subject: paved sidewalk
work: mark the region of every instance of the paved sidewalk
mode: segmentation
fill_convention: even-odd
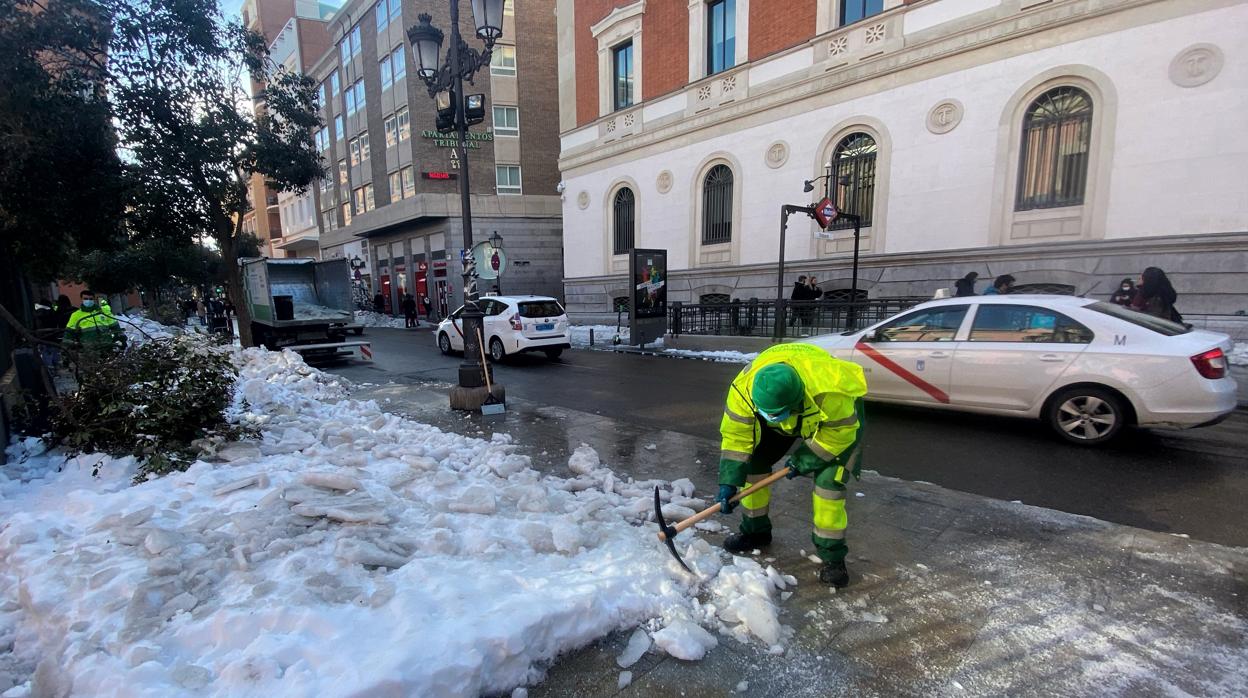
[[[559,660],[529,696],[707,696],[742,695],[831,696],[957,695],[1161,695],[1238,696],[1248,694],[1248,549],[1231,548],[866,473],[848,500],[851,586],[837,593],[818,583],[809,534],[810,479],[780,482],[772,498],[777,540],[761,557],[800,580],[795,594],[782,604],[781,621],[794,631],[783,656],[721,636],[720,645],[701,662],[683,662],[652,651],[632,667],[633,683],[620,691],[616,661],[629,633],[618,633]],[[714,488],[717,442],[666,431],[643,430],[602,416],[510,400],[505,419],[449,413],[443,386],[389,384],[358,387],[356,397],[377,399],[383,407],[456,432],[488,438],[495,430],[512,434],[537,468],[566,475],[567,455],[581,443],[591,444],[618,474],[641,479],[690,477],[705,498]]]

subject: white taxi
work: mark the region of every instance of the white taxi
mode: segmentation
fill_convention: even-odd
[[[493,361],[501,361],[509,355],[523,352],[542,351],[552,360],[557,359],[564,349],[571,348],[569,322],[564,309],[555,298],[529,295],[525,296],[492,296],[480,298],[478,304],[484,314],[483,331],[486,350]],[[439,349],[445,354],[464,350],[463,324],[460,318],[463,311],[462,306],[438,325],[435,335]]]
[[[1035,295],[992,295],[930,301],[863,330],[815,337],[805,341],[862,366],[868,378],[868,400],[1041,419],[1067,441],[1091,446],[1111,440],[1124,426],[1190,428],[1218,422],[1237,407],[1237,387],[1227,368],[1233,344],[1227,335],[1197,330],[1104,302],[1069,296]]]

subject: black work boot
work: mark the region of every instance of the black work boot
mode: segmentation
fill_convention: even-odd
[[[821,582],[828,584],[836,588],[843,588],[847,586],[849,579],[845,563],[842,559],[837,561],[825,562],[819,573],[819,578]]]
[[[733,534],[726,539],[723,544],[724,549],[732,553],[740,554],[749,552],[757,548],[765,547],[771,543],[772,535],[770,531],[764,531],[762,532]]]

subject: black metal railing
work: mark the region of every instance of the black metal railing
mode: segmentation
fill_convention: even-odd
[[[900,297],[849,302],[845,301],[783,301],[780,307],[782,335],[787,338],[797,338],[867,327],[930,299],[925,297]],[[668,333],[675,335],[714,335],[760,337],[774,337],[776,328],[777,301],[773,300],[750,299],[745,301],[738,299],[728,303],[709,304],[673,302],[668,305]]]

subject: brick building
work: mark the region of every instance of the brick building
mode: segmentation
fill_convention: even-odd
[[[1248,106],[1248,55],[1239,49],[1248,21],[1248,3],[1235,0],[558,0],[561,169],[564,185],[565,293],[573,317],[604,316],[627,297],[627,248],[634,246],[669,250],[669,299],[690,302],[775,297],[781,204],[808,204],[827,193],[863,220],[858,287],[873,297],[929,295],[973,270],[983,279],[1009,272],[1030,289],[1108,295],[1120,280],[1155,264],[1171,273],[1184,313],[1233,313],[1248,306],[1248,180],[1243,175],[1248,139],[1240,117]],[[814,273],[833,297],[848,294],[853,237],[846,223],[829,239],[816,238],[814,221],[792,219],[784,253],[792,275]],[[838,186],[805,194],[802,183],[828,173]]]
[[[245,0],[240,12],[244,26],[263,35],[268,44],[271,60],[289,70],[304,73],[331,47],[328,34],[329,20],[337,9],[337,4],[313,0]],[[316,256],[318,251],[317,202],[316,192],[310,191],[301,194],[275,191],[267,186],[262,176],[257,175],[252,178],[249,194],[252,206],[243,221],[244,230],[259,238],[262,255],[276,258]],[[252,96],[256,95],[264,88],[262,84],[253,82],[249,86]],[[253,108],[258,114],[262,107],[257,104]]]
[[[448,30],[449,10],[446,0],[351,0],[335,14],[329,25],[332,47],[308,71],[320,84],[320,101],[325,128],[315,135],[331,176],[317,183],[319,242],[321,258],[345,257],[354,261],[361,296],[382,292],[391,311],[397,308],[404,293],[427,294],[440,316],[462,303],[459,251],[463,248],[458,178],[469,175],[475,243],[499,233],[511,265],[499,284],[503,293],[532,293],[562,296],[561,208],[558,194],[558,97],[553,0],[519,0],[505,4],[503,35],[494,50],[491,65],[478,73],[466,92],[486,94],[486,122],[471,128],[467,169],[455,156],[452,136],[435,132],[435,107],[419,77],[407,32],[421,12],[431,14],[435,26]],[[469,44],[479,49],[469,3],[461,2],[461,31]]]

